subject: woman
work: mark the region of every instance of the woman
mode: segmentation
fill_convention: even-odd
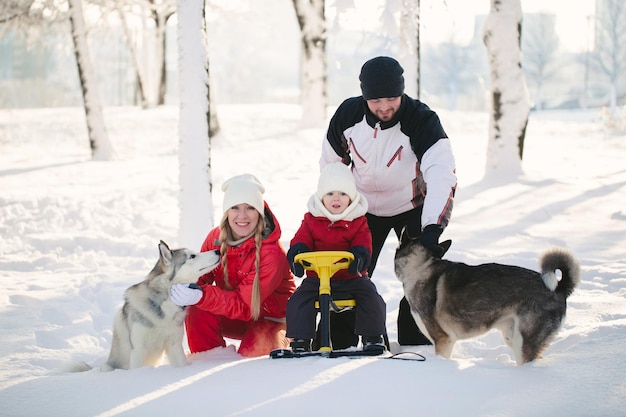
[[[224,214],[218,227],[210,231],[202,246],[201,251],[219,250],[221,255],[221,265],[198,280],[199,289],[183,284],[173,285],[170,294],[172,301],[179,306],[189,306],[186,321],[188,343],[192,353],[225,346],[224,337],[241,340],[238,353],[248,357],[267,355],[271,350],[288,346],[289,342],[285,337],[286,302],[295,290],[295,282],[286,258],[286,252],[280,242],[281,230],[278,222],[262,197],[264,188],[257,178],[250,174],[243,174],[227,180],[223,185],[224,197],[223,207]]]

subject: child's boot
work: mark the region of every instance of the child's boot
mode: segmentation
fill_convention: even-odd
[[[311,340],[309,339],[294,339],[290,344],[292,351],[298,353],[306,352],[310,352],[311,350]]]
[[[383,340],[382,336],[363,336],[362,338],[363,350],[370,352],[376,352],[383,353],[386,349]]]

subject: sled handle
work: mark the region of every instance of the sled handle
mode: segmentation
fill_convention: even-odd
[[[303,252],[295,256],[294,261],[301,264],[305,269],[317,272],[320,279],[320,285],[319,294],[330,294],[330,279],[336,272],[342,269],[346,269],[354,259],[354,255],[350,252],[346,251],[316,251],[314,252]]]

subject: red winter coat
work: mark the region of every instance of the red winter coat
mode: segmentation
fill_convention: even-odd
[[[355,246],[364,246],[371,254],[372,250],[372,241],[371,234],[365,216],[361,216],[349,221],[347,220],[338,220],[334,222],[323,216],[315,216],[307,211],[300,227],[289,244],[292,246],[298,243],[303,243],[312,251],[346,251]],[[334,273],[333,280],[352,279],[360,276],[357,274],[350,274],[345,268]],[[307,276],[312,277],[318,277],[314,271],[307,271]]]
[[[230,319],[248,321],[252,319],[250,306],[252,297],[252,291],[255,274],[256,250],[254,235],[236,247],[228,247],[226,255],[229,274],[229,284],[232,289],[225,289],[224,271],[221,265],[199,279],[198,284],[203,287],[204,295],[196,307]],[[284,318],[286,314],[286,305],[287,301],[296,288],[295,282],[286,258],[286,252],[279,240],[281,236],[281,227],[265,202],[265,215],[271,217],[272,228],[265,230],[270,234],[262,242],[261,249],[259,277],[261,288],[261,307],[260,318]],[[201,248],[202,252],[220,249],[219,236],[220,232],[219,227],[210,231]]]

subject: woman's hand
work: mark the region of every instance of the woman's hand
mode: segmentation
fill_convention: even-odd
[[[195,305],[201,300],[203,295],[203,291],[195,284],[173,284],[170,289],[170,300],[175,304],[182,307],[190,305]]]

